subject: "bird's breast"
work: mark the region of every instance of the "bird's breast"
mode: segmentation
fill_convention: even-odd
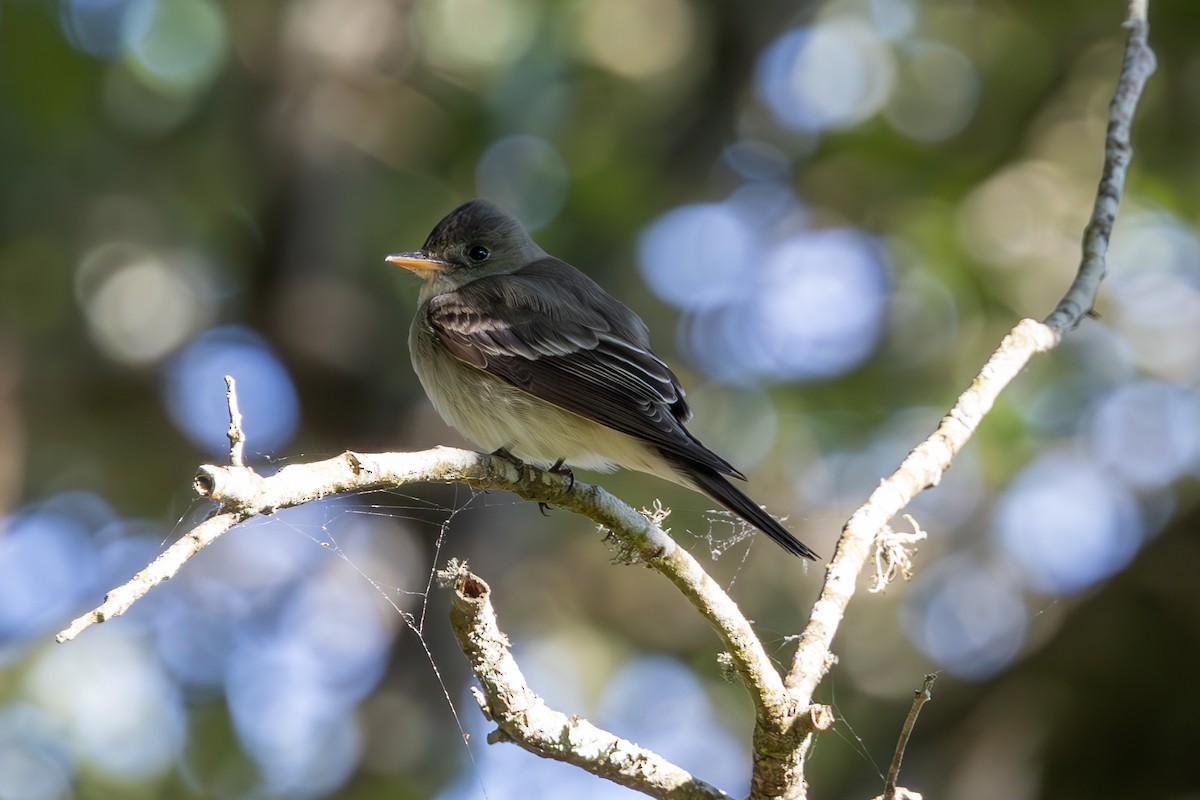
[[[459,361],[440,342],[419,311],[411,329],[409,345],[414,368],[435,409],[446,422],[483,450],[489,452],[503,448],[516,457],[543,468],[562,458],[570,466],[608,472],[618,466],[660,474],[664,472],[659,456],[634,438],[536,397],[488,373]]]

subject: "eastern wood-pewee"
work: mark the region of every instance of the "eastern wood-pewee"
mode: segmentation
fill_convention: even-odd
[[[472,200],[453,211],[434,227],[421,250],[387,257],[424,279],[409,342],[413,366],[439,415],[477,445],[542,467],[566,465],[608,472],[618,466],[656,475],[701,491],[766,534],[789,552],[815,560],[816,555],[724,477],[746,478],[725,460],[705,447],[683,425],[692,415],[677,377],[649,348],[647,327],[637,315],[580,271],[540,249],[516,218],[486,200]]]

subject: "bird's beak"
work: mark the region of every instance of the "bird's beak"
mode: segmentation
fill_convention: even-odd
[[[449,269],[451,265],[446,262],[430,258],[422,251],[393,254],[386,257],[386,261],[398,265],[411,271],[422,278],[430,278]]]

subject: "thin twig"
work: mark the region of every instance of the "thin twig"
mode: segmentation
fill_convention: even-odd
[[[242,425],[243,419],[239,409],[235,379],[230,375],[226,375],[224,379],[227,387],[226,396],[230,423],[227,434],[230,444],[230,464],[235,467],[244,467],[244,459],[245,436]]]
[[[906,748],[918,716],[924,704],[931,699],[931,690],[937,676],[933,674],[926,674],[922,687],[914,692],[914,700],[903,726],[898,739],[896,749],[886,778],[884,792],[882,796],[883,800],[892,800],[896,797],[897,781]]]
[[[126,583],[108,592],[100,606],[72,621],[68,627],[57,634],[56,639],[59,643],[70,641],[87,628],[122,614],[156,585],[174,576],[183,565],[195,555],[244,518],[235,513],[221,513],[205,520],[178,540]]]
[[[1100,284],[1106,273],[1106,256],[1109,242],[1123,192],[1128,168],[1132,157],[1131,126],[1138,102],[1147,81],[1155,70],[1156,59],[1148,43],[1147,0],[1130,0],[1125,25],[1129,32],[1117,89],[1111,102],[1106,136],[1104,165],[1091,217],[1083,235],[1081,263],[1074,281],[1058,305],[1044,321],[1059,337],[1074,329],[1094,306]]]

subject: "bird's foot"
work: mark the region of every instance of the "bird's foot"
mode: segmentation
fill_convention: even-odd
[[[501,458],[513,465],[519,470],[523,470],[525,465],[523,460],[513,455],[507,448],[502,447],[490,453],[492,456]]]
[[[575,483],[575,478],[572,468],[564,466],[565,458],[560,458],[546,471],[567,477],[568,481],[567,491],[568,493],[573,490]]]
[[[564,466],[565,458],[560,458],[552,465],[546,471],[550,473],[567,477],[568,481],[567,492],[571,492],[575,484],[575,477],[572,469]],[[548,516],[547,510],[554,507],[544,502],[539,502],[538,505],[543,516]]]

